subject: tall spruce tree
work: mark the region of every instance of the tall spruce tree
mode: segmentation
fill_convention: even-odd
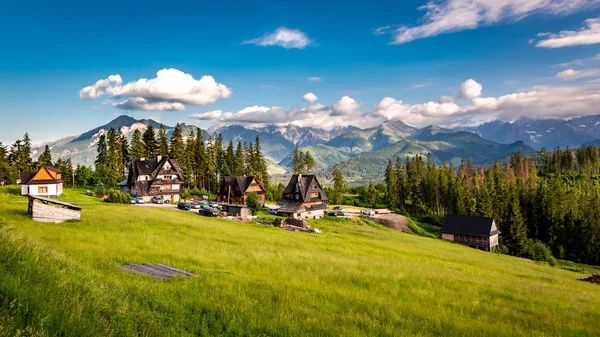
[[[159,128],[158,135],[158,154],[161,156],[165,156],[169,155],[169,149],[168,145],[167,132],[165,127],[162,123]]]
[[[236,176],[240,176],[244,175],[245,169],[245,158],[243,148],[241,142],[238,142],[235,154],[234,163],[234,175]]]
[[[103,132],[99,137],[97,145],[97,156],[95,162],[95,179],[100,182],[104,185],[111,179],[109,175],[107,165],[108,153],[108,149],[106,140],[106,136]]]
[[[149,124],[143,134],[142,138],[144,143],[145,149],[145,156],[148,158],[153,158],[157,156],[159,152],[159,146],[158,142],[156,138],[156,133],[154,127],[150,124]]]
[[[51,151],[48,145],[45,145],[44,151],[42,153],[38,159],[38,165],[39,167],[44,166],[52,166],[53,164],[52,158]]]
[[[185,147],[183,135],[182,125],[179,123],[177,123],[173,131],[172,136],[170,140],[170,144],[169,148],[170,148],[169,156],[174,159],[183,159],[185,155]]]
[[[258,135],[255,140],[254,151],[254,159],[253,157],[254,162],[255,174],[260,181],[265,185],[265,188],[268,188],[270,178],[268,172],[267,164],[266,160],[262,154],[261,150],[260,141]]]
[[[312,173],[312,172],[314,169],[315,162],[314,159],[308,150],[304,153],[306,154],[303,156],[304,161],[303,165],[305,168],[305,173]]]
[[[343,197],[345,189],[345,179],[343,173],[338,164],[335,164],[333,168],[333,180],[334,186],[333,193],[334,191],[333,200],[333,204],[339,204],[343,203]]]
[[[224,157],[224,163],[223,174],[224,176],[228,175],[232,175],[235,174],[235,152],[233,142],[234,141],[230,140],[226,149]]]
[[[129,152],[129,156],[131,161],[138,159],[147,157],[145,155],[146,150],[145,149],[145,145],[142,139],[142,135],[140,130],[136,129],[133,133]]]
[[[3,182],[13,182],[10,180],[11,176],[11,169],[8,156],[8,152],[7,147],[2,144],[2,142],[0,142],[0,181]]]

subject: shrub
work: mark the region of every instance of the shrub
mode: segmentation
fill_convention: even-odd
[[[556,261],[552,254],[552,253],[548,246],[542,242],[538,240],[530,240],[527,245],[527,253],[528,257],[535,261],[545,262],[552,266],[556,265]]]
[[[106,189],[103,183],[102,182],[98,182],[96,186],[95,193],[97,197],[102,198],[107,194]]]
[[[108,196],[106,200],[104,201],[111,203],[115,203],[126,204],[130,203],[131,199],[129,195],[124,193],[117,190],[112,189],[108,191]]]
[[[254,216],[259,210],[260,212],[261,207],[258,200],[258,196],[257,194],[253,192],[254,193],[249,193],[246,199],[246,206],[252,210]]]

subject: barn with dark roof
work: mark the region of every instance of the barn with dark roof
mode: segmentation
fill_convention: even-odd
[[[299,219],[310,218],[322,218],[329,202],[329,201],[316,176],[314,175],[293,175],[283,192],[282,198],[279,204],[279,208],[278,214]]]
[[[148,202],[154,197],[160,197],[173,203],[178,202],[183,191],[184,182],[182,179],[182,174],[177,161],[167,156],[163,157],[159,156],[151,159],[142,158],[134,160],[130,165],[127,181],[121,183],[120,188],[122,192],[128,193],[136,197],[141,197],[144,201]]]
[[[265,200],[266,191],[263,183],[254,176],[225,176],[222,180],[219,194],[217,200],[220,202],[228,204],[246,204],[246,199],[249,193],[257,193],[259,204],[264,204]]]
[[[499,241],[498,238],[500,233],[493,218],[486,217],[468,216],[446,215],[442,228],[442,239],[465,244],[475,248],[487,251],[491,251],[493,247],[498,246]]]

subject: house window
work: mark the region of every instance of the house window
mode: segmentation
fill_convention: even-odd
[[[313,189],[317,189],[318,188],[316,184],[313,184],[312,187]]]
[[[317,192],[311,193],[311,198],[317,198],[319,197],[319,193]]]
[[[48,187],[38,187],[38,193],[42,194],[43,193],[48,193]]]
[[[165,175],[163,179],[166,180],[172,180],[172,176],[170,175]]]

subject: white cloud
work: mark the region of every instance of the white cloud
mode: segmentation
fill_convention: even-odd
[[[482,89],[482,85],[472,79],[469,79],[461,84],[459,95],[460,98],[464,98],[473,99],[478,97],[481,96]]]
[[[332,106],[332,116],[345,116],[356,115],[358,111],[359,105],[354,99],[348,96],[344,96]]]
[[[584,21],[585,27],[582,28],[576,31],[570,31],[568,30],[562,31],[558,34],[542,33],[537,36],[546,38],[536,43],[536,47],[549,48],[558,48],[575,46],[596,44],[600,43],[600,18],[593,18]],[[592,2],[597,3],[597,0]]]
[[[255,106],[247,107],[236,112],[226,112],[219,110],[190,115],[192,119],[215,122],[221,124],[242,124],[250,127],[270,124],[306,126],[328,129],[338,126],[354,125],[363,128],[375,126],[387,120],[400,120],[413,126],[422,127],[432,124],[451,127],[456,126],[476,125],[490,120],[513,121],[520,117],[539,118],[569,118],[580,116],[598,114],[598,106],[600,106],[600,85],[591,83],[581,86],[537,86],[524,91],[507,94],[495,97],[482,97],[483,86],[474,80],[470,80],[463,83],[461,91],[463,97],[470,101],[462,105],[455,103],[451,96],[441,96],[437,102],[431,101],[423,103],[413,104],[391,97],[385,97],[371,108],[360,111],[361,104],[349,96],[342,97],[330,107],[320,104],[311,104],[305,108],[294,108],[286,109],[279,107]]]
[[[600,53],[593,56],[585,58],[577,59],[573,60],[569,62],[561,63],[554,66],[556,66],[565,68],[575,66],[582,66],[589,63],[600,61]]]
[[[310,92],[303,96],[303,99],[305,102],[312,103],[316,102],[318,99],[318,98],[314,93]]]
[[[299,30],[291,29],[284,27],[279,27],[274,33],[266,34],[261,37],[243,42],[246,44],[252,44],[260,46],[278,46],[287,49],[302,49],[309,45],[313,42],[305,33]]]
[[[589,69],[584,69],[580,70],[568,69],[560,72],[556,74],[556,77],[563,80],[574,80],[582,78],[591,77],[596,77],[600,76],[600,68],[593,68]]]
[[[431,0],[425,5],[418,8],[425,11],[422,25],[412,27],[406,26],[385,26],[374,30],[374,34],[380,34],[391,31],[394,36],[392,44],[402,44],[415,40],[452,32],[473,29],[478,27],[492,25],[507,20],[517,21],[531,15],[539,13],[554,15],[567,14],[587,8],[598,5],[598,0],[440,0]]]
[[[323,80],[321,78],[316,76],[311,76],[313,77],[307,77],[306,79],[311,82],[319,82]]]
[[[105,95],[116,100],[125,98],[124,101],[112,103],[115,107],[127,110],[184,110],[186,105],[204,105],[212,103],[221,98],[228,98],[231,94],[231,90],[223,84],[216,82],[212,76],[204,76],[197,80],[190,75],[176,69],[164,69],[157,72],[157,77],[150,79],[143,78],[123,85],[120,75],[111,75],[107,79],[99,80],[93,85],[80,89],[80,97],[86,99],[95,99]]]

